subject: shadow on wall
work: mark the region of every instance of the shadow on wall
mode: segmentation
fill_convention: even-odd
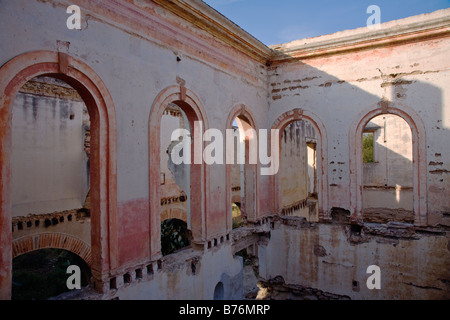
[[[283,119],[280,114],[291,120],[300,120],[304,114],[313,114],[325,125],[327,138],[324,142],[321,166],[317,168],[319,175],[319,201],[323,193],[327,195],[321,204],[330,216],[331,208],[335,208],[333,217],[328,216],[334,223],[338,219],[342,220],[349,235],[328,224],[318,224],[319,228],[301,228],[301,223],[289,232],[283,223],[279,232],[275,229],[267,248],[260,248],[260,276],[269,280],[281,274],[288,284],[298,284],[359,299],[419,299],[448,298],[448,288],[441,279],[449,279],[447,266],[449,258],[445,233],[434,238],[426,236],[417,241],[399,240],[401,233],[392,231],[389,225],[377,225],[376,228],[386,228],[390,232],[377,239],[369,237],[356,244],[347,242],[354,235],[359,239],[363,239],[366,225],[358,222],[402,222],[437,225],[444,219],[443,213],[448,205],[450,182],[445,172],[450,164],[445,162],[449,157],[450,127],[443,124],[447,112],[444,108],[443,93],[439,86],[445,81],[437,77],[437,71],[430,71],[410,61],[398,68],[396,64],[388,65],[389,59],[379,61],[386,73],[380,74],[373,65],[373,76],[367,76],[370,65],[363,66],[363,71],[355,70],[360,61],[352,61],[346,57],[332,57],[334,63],[348,63],[349,70],[336,69],[346,77],[339,78],[302,62],[288,64],[272,68],[269,86],[272,90],[271,119]],[[398,116],[406,121],[413,137],[407,142],[411,146],[412,161],[401,152],[380,146],[378,152],[396,160],[394,171],[401,170],[407,177],[402,181],[390,170],[384,178],[388,181],[379,187],[395,187],[388,190],[389,201],[377,194],[370,194],[363,178],[370,178],[364,170],[362,138],[365,126],[375,117],[387,114]],[[365,290],[361,276],[372,263],[383,269],[383,290]],[[324,68],[335,68],[322,61],[320,57],[311,62]],[[391,201],[393,210],[381,211]],[[404,241],[405,246],[396,246],[399,241]],[[314,245],[325,250],[315,251]],[[319,140],[325,132],[318,132]],[[431,224],[430,216],[437,216]],[[424,259],[423,252],[429,255]]]
[[[79,256],[69,251],[58,249],[42,249],[30,252],[13,259],[13,267],[12,300],[44,300],[69,291],[66,284],[68,276],[67,269],[70,265],[75,265],[80,267],[80,286],[85,287],[89,284],[91,275],[91,270],[87,263]]]
[[[405,209],[414,211],[415,221],[419,216],[422,222],[426,223],[428,214],[439,214],[445,212],[445,201],[450,197],[448,181],[445,176],[448,172],[448,165],[444,160],[447,148],[443,145],[450,139],[450,128],[445,123],[446,114],[443,109],[442,92],[440,88],[424,81],[436,81],[434,75],[440,71],[421,69],[419,64],[404,66],[388,65],[382,68],[393,71],[383,73],[375,68],[372,77],[357,79],[341,79],[305,63],[300,62],[293,64],[271,67],[271,112],[273,118],[285,111],[281,119],[297,108],[301,121],[303,110],[314,113],[326,129],[326,133],[318,132],[319,140],[326,134],[328,141],[324,141],[321,167],[317,168],[318,172],[318,188],[320,207],[328,215],[332,207],[348,209],[355,215],[362,214],[362,209],[367,207],[384,208],[383,199],[375,203],[357,192],[363,185],[362,138],[357,136],[356,129],[363,131],[366,124],[374,117],[384,114],[394,114],[406,120],[412,131],[413,155],[411,181],[409,201],[414,205]],[[380,94],[376,95],[361,89],[365,87]],[[322,201],[320,193],[327,195]],[[398,191],[394,190],[394,194],[398,199]],[[409,72],[398,72],[400,68]],[[345,77],[356,77],[352,73]],[[403,195],[403,191],[400,196],[400,202]],[[300,197],[294,200],[302,201]],[[342,146],[349,143],[348,147]],[[401,170],[402,164],[397,169]],[[303,179],[308,179],[306,174]]]
[[[279,173],[281,184],[281,204],[282,208],[281,212],[283,215],[298,216],[303,216],[309,221],[318,221],[317,208],[317,164],[316,153],[317,145],[320,140],[313,125],[308,120],[298,120],[288,124],[281,134],[280,157],[280,168]]]
[[[381,115],[372,119],[365,127],[362,140],[364,145],[363,152],[363,217],[365,222],[373,222],[386,223],[390,221],[414,223],[413,186],[412,145],[411,128],[401,117],[394,115]]]

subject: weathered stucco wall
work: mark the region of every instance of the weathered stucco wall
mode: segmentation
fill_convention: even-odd
[[[262,278],[271,279],[282,276],[286,285],[296,285],[312,288],[358,300],[365,299],[382,299],[386,300],[409,299],[421,300],[450,299],[449,282],[450,274],[447,266],[450,262],[450,253],[445,232],[433,234],[416,230],[411,226],[368,224],[357,230],[346,224],[310,224],[297,218],[286,217],[275,222],[268,245],[258,247],[260,274]],[[367,274],[367,268],[375,264],[381,268],[381,290],[369,290],[365,283],[373,273]]]
[[[159,271],[157,267],[152,275],[146,275],[147,279],[142,279],[142,281],[135,281],[129,286],[124,286],[120,290],[111,292],[111,296],[123,300],[214,300],[214,289],[220,281],[224,285],[224,300],[241,300],[243,297],[243,265],[242,258],[234,256],[229,245],[223,245],[202,254],[195,253],[190,250],[181,253],[177,256],[168,257],[164,259],[163,266]],[[212,264],[216,267],[211,268]]]
[[[175,164],[172,159],[172,154],[177,154],[178,157],[182,157],[180,149],[184,146],[177,141],[172,141],[172,134],[179,129],[191,130],[186,125],[187,122],[185,114],[177,107],[167,108],[161,120],[161,148],[160,152],[161,186],[161,221],[168,219],[176,218],[185,221],[190,229],[191,224],[190,217],[190,164]],[[186,140],[191,138],[184,135],[178,139]]]
[[[364,186],[392,186],[399,185],[405,187],[413,187],[412,174],[413,174],[412,165],[412,136],[410,126],[401,118],[394,115],[381,115],[372,119],[365,129],[374,133],[374,156],[373,163],[364,163]]]
[[[350,209],[355,205],[351,203],[351,178],[356,172],[350,172],[351,162],[355,163],[357,155],[350,154],[359,138],[353,136],[358,125],[365,115],[380,107],[380,102],[386,101],[388,107],[399,109],[418,121],[417,126],[424,126],[427,130],[420,138],[424,139],[422,149],[427,153],[420,155],[421,159],[426,156],[426,167],[419,169],[426,172],[427,195],[428,203],[428,219],[431,224],[439,223],[444,212],[448,212],[449,184],[448,174],[449,166],[445,159],[449,159],[448,148],[444,147],[450,135],[450,99],[445,93],[448,82],[449,61],[446,56],[450,43],[449,38],[437,38],[411,43],[365,50],[355,50],[350,44],[346,53],[331,55],[319,55],[293,62],[272,66],[269,84],[271,92],[270,119],[273,121],[292,108],[300,108],[316,115],[326,128],[328,138],[328,180],[329,208],[336,207]],[[305,45],[324,42],[334,37],[356,36],[365,30],[359,29],[302,41]],[[279,47],[282,51],[299,45],[299,41]],[[414,17],[407,21],[416,22],[422,17]],[[387,26],[395,30],[397,25],[393,23]]]
[[[14,102],[12,125],[12,213],[14,217],[35,214],[50,213],[82,208],[89,190],[89,175],[88,156],[85,151],[85,137],[84,118],[87,111],[83,102],[75,91],[75,97],[58,97],[62,90],[66,90],[68,95],[74,90],[70,88],[66,88],[59,82],[49,89],[50,93],[44,88],[38,93],[31,83],[23,93],[19,93]],[[39,82],[34,81],[34,87],[38,84],[42,87],[46,86],[43,81]]]
[[[211,36],[170,13],[160,16],[155,11],[156,5],[151,2],[138,9],[156,16],[157,22],[180,32],[166,38],[166,44],[154,38],[154,34],[160,31],[142,30],[141,37],[135,36],[130,30],[137,26],[134,21],[121,20],[114,14],[84,21],[82,31],[68,30],[65,24],[69,15],[65,13],[66,6],[57,2],[45,2],[15,1],[3,3],[2,20],[8,28],[1,33],[1,42],[11,44],[2,48],[1,64],[22,53],[32,50],[64,50],[85,62],[95,70],[104,81],[115,102],[117,123],[117,177],[118,217],[121,263],[145,260],[150,249],[148,241],[149,161],[148,120],[152,103],[162,90],[177,83],[177,77],[182,78],[188,88],[198,95],[204,107],[211,128],[224,128],[228,114],[236,104],[243,103],[256,115],[255,121],[263,127],[267,121],[266,72],[264,66],[227,47],[225,56],[216,54],[225,48]],[[226,169],[224,165],[211,166],[207,193],[214,202],[226,203],[224,185]],[[208,237],[213,237],[223,233],[227,217],[224,206],[210,206],[208,213]],[[100,7],[79,1],[83,16],[105,14]],[[201,52],[185,47],[186,37],[193,37],[202,48]],[[48,32],[34,34],[24,33],[24,20],[29,27],[37,25]],[[239,65],[245,65],[245,74],[238,74],[233,63],[229,65],[217,59],[239,61]],[[23,41],[13,41],[19,31]],[[61,48],[56,40],[65,42],[68,47]],[[105,23],[102,19],[106,19],[111,23]],[[170,43],[176,39],[180,41]]]
[[[325,170],[328,180],[326,188],[330,220],[339,212],[348,215],[343,225],[327,224],[309,224],[297,221],[276,223],[267,247],[261,246],[259,250],[261,276],[270,281],[280,275],[287,287],[313,288],[355,299],[448,299],[448,243],[449,177],[448,150],[445,146],[450,136],[450,101],[445,93],[448,82],[449,61],[446,54],[450,46],[448,38],[433,38],[362,50],[348,39],[364,34],[366,41],[371,36],[364,28],[321,37],[301,40],[275,47],[285,55],[279,55],[279,63],[269,67],[270,115],[273,122],[287,115],[299,120],[303,117],[314,118],[323,125],[327,138]],[[408,157],[389,174],[388,179],[406,187],[394,191],[395,202],[386,201],[385,196],[367,194],[363,188],[365,181],[361,142],[362,130],[376,114],[399,114],[407,121],[412,135],[412,148],[399,152],[412,153],[412,158]],[[382,271],[382,290],[369,291],[365,285],[367,279],[366,270],[370,265],[379,265]],[[404,24],[406,20],[382,25],[393,33]],[[401,127],[392,134],[405,147]],[[414,229],[414,223],[436,227],[425,230]],[[422,16],[409,18],[408,22],[420,24]],[[418,215],[417,211],[426,212],[424,223]],[[361,213],[369,208],[377,208],[369,215]],[[384,210],[385,207],[408,209],[404,210]],[[403,168],[412,160],[413,169]],[[338,38],[345,39],[338,46],[334,46]],[[288,55],[302,57],[291,61]],[[414,210],[416,214],[413,218],[408,210]],[[434,17],[446,16],[442,11]],[[427,198],[425,207],[419,203]],[[340,53],[329,54],[334,50]]]
[[[280,178],[282,214],[305,217],[310,221],[318,221],[318,217],[315,212],[310,215],[310,211],[307,205],[308,197],[311,193],[311,183],[314,190],[314,169],[309,165],[313,163],[313,158],[308,152],[307,142],[317,141],[316,133],[312,124],[307,121],[295,121],[286,127],[281,135],[281,140],[280,147],[281,151],[280,158],[280,169],[279,173]]]
[[[224,130],[229,113],[238,104],[244,105],[255,116],[253,120],[262,128],[267,124],[267,72],[264,64],[229,46],[218,40],[211,34],[196,27],[191,23],[170,12],[153,2],[105,1],[103,5],[82,0],[75,3],[81,7],[82,19],[82,30],[69,30],[66,26],[68,4],[64,1],[1,1],[0,19],[5,27],[0,34],[1,51],[0,66],[26,52],[44,50],[66,53],[89,66],[104,83],[114,102],[115,112],[116,139],[111,141],[117,151],[116,165],[118,174],[105,181],[117,184],[117,216],[106,217],[99,229],[117,230],[117,238],[103,238],[102,242],[111,240],[105,248],[114,252],[111,256],[106,252],[101,253],[108,264],[109,258],[117,259],[110,263],[117,268],[113,273],[119,274],[131,266],[149,261],[151,249],[153,256],[158,256],[157,247],[158,237],[151,237],[150,215],[160,214],[149,211],[149,155],[153,142],[149,137],[149,118],[152,106],[159,94],[169,87],[183,85],[194,94],[205,114],[208,127]],[[205,170],[209,176],[204,176],[204,216],[201,223],[203,241],[222,238],[226,236],[229,216],[226,207],[226,165],[214,165]],[[262,204],[268,203],[267,190],[263,182],[259,188]],[[267,206],[262,205],[258,214],[267,213]],[[200,292],[197,298],[207,298]],[[38,28],[44,32],[32,32]],[[103,154],[102,161],[109,155]],[[102,249],[96,247],[96,254]]]
[[[366,126],[365,130],[372,130],[374,142],[373,148],[374,158],[372,163],[364,163],[363,171],[363,183],[364,187],[363,196],[363,206],[364,210],[371,208],[386,209],[401,209],[413,212],[413,174],[412,151],[412,136],[410,127],[402,118],[394,115],[382,115],[376,117]],[[411,217],[413,222],[413,213]]]
[[[447,27],[429,27],[431,18],[445,20],[448,11],[386,24],[376,36],[364,29],[298,41],[269,49],[199,1],[100,1],[78,0],[82,15],[82,30],[69,30],[66,26],[68,2],[61,0],[36,1],[22,0],[12,1],[0,0],[0,20],[4,26],[0,34],[0,86],[3,90],[0,102],[0,173],[2,178],[0,228],[0,298],[10,296],[12,249],[10,187],[10,121],[9,102],[14,100],[16,86],[35,70],[51,70],[78,87],[93,118],[92,161],[97,166],[91,171],[92,209],[90,220],[93,278],[104,299],[212,299],[217,284],[222,281],[226,299],[241,298],[243,265],[232,251],[254,245],[263,237],[265,245],[259,243],[260,274],[266,281],[281,275],[287,284],[301,285],[352,298],[448,298],[448,240],[450,184],[448,177],[450,169],[450,98],[447,93],[450,43]],[[160,252],[161,188],[161,137],[166,138],[163,112],[169,103],[176,103],[190,119],[203,119],[204,129],[215,128],[224,133],[236,117],[255,130],[289,126],[289,120],[304,120],[315,133],[304,137],[316,141],[317,199],[306,199],[313,183],[308,162],[307,141],[302,139],[299,153],[294,138],[282,151],[296,156],[283,161],[292,169],[273,177],[256,175],[257,165],[245,165],[245,174],[240,176],[243,208],[251,222],[242,230],[243,238],[232,238],[231,201],[237,173],[223,164],[191,165],[191,229],[196,241],[191,248],[163,258]],[[404,117],[411,129],[413,166],[412,185],[413,221],[369,223],[363,219],[362,210],[367,205],[362,194],[364,173],[360,142],[363,128],[375,115],[390,113]],[[279,218],[283,205],[293,205],[290,191],[278,197],[281,187],[280,182],[286,182],[302,203],[293,206],[306,206],[315,213],[313,224],[294,218]],[[364,290],[366,268],[373,264],[382,267],[383,291]],[[346,214],[344,222],[334,222],[336,212]],[[350,40],[356,37],[367,47],[361,49]],[[262,224],[268,226],[274,218],[272,231],[257,229]],[[411,34],[400,27],[406,25],[416,29]],[[60,225],[56,227],[65,232],[68,224]],[[199,6],[205,16],[197,15]]]

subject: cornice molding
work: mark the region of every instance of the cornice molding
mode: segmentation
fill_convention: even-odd
[[[211,34],[217,39],[238,50],[261,63],[266,63],[275,53],[272,49],[262,43],[250,34],[235,24],[227,18],[200,0],[151,0],[155,3],[177,15],[201,29]]]
[[[101,6],[94,4],[89,0],[77,0],[85,8],[89,8],[90,13],[101,20],[110,18],[113,24],[118,25],[140,36],[157,41],[163,45],[169,40],[172,45],[181,46],[185,45],[189,54],[194,55],[198,52],[206,52],[210,63],[225,65],[232,69],[239,74],[248,72],[245,62],[236,57],[232,57],[223,49],[229,47],[257,62],[269,66],[326,56],[338,55],[361,51],[394,46],[450,36],[450,8],[393,21],[382,23],[379,29],[359,28],[311,38],[301,39],[279,45],[267,46],[201,0],[103,0]],[[187,30],[183,30],[175,24],[170,23],[168,18],[155,13],[152,7],[158,7],[178,17],[183,21],[207,33],[217,40],[218,45],[209,46],[208,42]],[[70,0],[47,0],[65,3]],[[180,41],[183,36],[186,41]],[[206,59],[201,54],[200,59]]]
[[[141,38],[173,51],[175,55],[186,56],[224,71],[244,78],[252,83],[257,83],[262,77],[258,78],[259,74],[255,73],[251,61],[265,65],[272,50],[252,37],[247,33],[235,25],[242,34],[242,38],[236,38],[240,33],[236,31],[234,42],[229,34],[226,42],[227,35],[222,32],[222,41],[211,27],[208,34],[197,32],[204,31],[209,20],[214,20],[214,16],[210,16],[202,11],[203,7],[195,9],[192,4],[201,2],[206,11],[213,11],[210,7],[198,0],[189,0],[191,6],[185,6],[180,1],[164,0],[95,0],[72,0],[82,8],[83,15],[99,22],[108,24],[134,36]],[[46,0],[54,6],[66,7],[71,0]],[[183,12],[184,17],[174,14],[174,11]],[[222,20],[215,20],[216,25],[220,25]],[[200,18],[201,13],[209,18]],[[245,45],[253,41],[254,45]],[[203,29],[196,26],[205,25]],[[227,20],[224,16],[218,19]],[[220,14],[214,11],[218,18]]]
[[[299,40],[284,44],[271,46],[269,47],[277,52],[271,62],[276,64],[291,61],[345,53],[377,48],[409,43],[436,38],[450,36],[450,9],[444,9],[429,14],[425,14],[388,22],[381,24],[380,29],[370,29],[366,27],[338,32],[333,34]]]
[[[366,27],[339,32],[314,38],[302,39],[279,45],[269,46],[265,45],[221,14],[200,0],[152,0],[159,5],[214,36],[215,38],[262,63],[273,65],[318,57],[340,54],[410,43],[435,38],[450,36],[450,9],[439,10],[434,12],[383,23],[379,29],[370,29]]]

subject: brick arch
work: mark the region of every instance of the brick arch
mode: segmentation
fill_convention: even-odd
[[[245,104],[239,103],[233,107],[228,116],[225,128],[225,130],[231,129],[235,118],[243,120],[238,122],[238,126],[240,131],[246,130],[250,127],[258,133],[258,126],[255,120],[254,114],[252,112]],[[232,232],[232,202],[240,202],[245,207],[246,199],[238,201],[232,201],[231,182],[231,175],[232,165],[226,163],[226,210],[227,214],[226,227],[227,233]],[[258,170],[259,166],[258,164],[254,166],[255,175],[254,184],[255,188],[254,193],[254,212],[247,216],[248,221],[256,221],[259,210],[258,183],[259,179]]]
[[[187,224],[188,224],[188,219],[186,210],[180,209],[182,208],[178,208],[174,207],[176,208],[166,208],[168,209],[162,211],[161,214],[161,222],[171,219],[177,219],[183,221]]]
[[[244,104],[240,103],[236,105],[232,108],[232,109],[228,116],[225,129],[231,129],[233,122],[236,117],[240,117],[245,119],[250,125],[253,129],[258,130],[258,126],[256,122],[255,123],[255,118],[253,112]]]
[[[239,196],[232,196],[231,201],[231,203],[240,203],[241,201],[241,197]]]
[[[279,116],[272,125],[272,130],[276,129],[282,132],[291,122],[302,120],[308,120],[315,128],[320,138],[319,142],[320,146],[317,149],[317,160],[318,164],[317,168],[318,172],[318,198],[319,216],[321,219],[325,218],[329,218],[328,197],[328,177],[327,134],[326,129],[319,117],[310,111],[297,108],[286,112]],[[281,189],[279,175],[277,174],[271,177],[271,184],[273,199],[273,208],[274,212],[280,213],[281,209]]]
[[[17,239],[12,242],[12,257],[13,259],[19,256],[36,250],[49,248],[58,249],[63,249],[71,252],[81,257],[90,267],[92,263],[91,246],[80,239],[63,233],[41,233]]]
[[[149,193],[150,223],[149,229],[150,233],[150,255],[151,259],[156,260],[161,257],[161,234],[160,181],[160,149],[161,119],[164,111],[169,104],[173,103],[180,107],[186,115],[194,138],[198,135],[203,135],[205,131],[209,128],[209,124],[204,107],[200,99],[195,93],[184,86],[184,82],[180,81],[180,85],[174,85],[166,88],[156,97],[151,108],[149,119]],[[202,158],[202,164],[194,164],[194,155],[200,153],[196,149],[201,147],[201,155],[206,144],[202,141],[201,146],[192,145],[191,184],[191,207],[196,209],[191,211],[191,229],[194,243],[201,245],[205,242],[207,237],[206,230],[206,212],[208,212],[209,204],[208,192],[209,188],[209,167],[204,162]],[[202,132],[196,132],[193,130],[195,121],[202,121]]]
[[[375,105],[369,107],[358,115],[358,119],[351,127],[349,133],[350,161],[350,190],[351,194],[350,201],[351,210],[353,219],[358,220],[362,220],[362,186],[363,172],[362,143],[361,139],[363,131],[366,126],[374,117],[385,114],[391,114],[399,116],[407,122],[410,127],[412,132],[413,154],[413,191],[414,203],[415,225],[427,225],[427,179],[426,175],[427,171],[426,152],[426,131],[422,120],[414,110],[402,104],[383,101]]]
[[[11,175],[10,160],[12,107],[15,97],[23,84],[35,77],[44,75],[61,79],[76,89],[84,101],[88,109],[91,121],[91,170],[90,174],[91,186],[91,241],[93,253],[91,267],[95,286],[97,290],[106,290],[109,271],[118,266],[118,245],[116,215],[117,208],[116,155],[116,119],[114,105],[111,95],[100,77],[86,64],[64,53],[49,51],[35,51],[25,53],[15,57],[0,67],[0,180],[2,181],[0,189],[0,251],[0,299],[10,299],[11,293],[12,247],[11,222]]]

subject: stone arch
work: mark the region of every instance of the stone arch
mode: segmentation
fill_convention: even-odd
[[[63,249],[71,252],[81,257],[90,267],[92,264],[92,260],[91,249],[89,245],[80,239],[63,233],[42,233],[38,234],[32,235],[14,240],[12,244],[12,257],[13,259],[19,256],[36,250],[48,248],[59,249]]]
[[[319,142],[320,146],[317,148],[318,190],[318,201],[319,217],[320,219],[329,218],[328,197],[328,167],[327,163],[328,159],[327,152],[327,134],[326,129],[319,117],[310,111],[297,108],[284,113],[276,119],[271,128],[282,131],[292,122],[300,120],[307,120],[314,126],[320,138]],[[281,188],[278,174],[271,177],[271,184],[273,199],[273,211],[279,213],[281,210]]]
[[[185,222],[188,223],[187,211],[186,213],[186,211],[179,208],[169,208],[167,209],[162,211],[161,214],[161,221],[167,220],[170,219],[177,219]]]
[[[231,203],[240,203],[241,199],[240,197],[236,196],[232,196],[231,201]]]
[[[392,114],[400,117],[407,122],[411,129],[412,133],[413,155],[413,189],[414,205],[415,225],[427,225],[427,189],[426,174],[427,170],[426,155],[426,134],[425,127],[422,120],[414,110],[399,103],[394,103],[383,101],[365,110],[359,114],[359,118],[350,129],[349,135],[350,157],[350,203],[353,220],[362,220],[362,187],[363,183],[362,179],[363,173],[362,144],[360,138],[365,127],[370,120],[377,116],[384,114]]]
[[[158,260],[161,256],[161,247],[160,240],[161,226],[160,191],[160,128],[162,115],[169,103],[174,103],[183,110],[187,117],[191,128],[194,128],[194,121],[202,121],[202,132],[193,132],[194,140],[197,135],[203,136],[204,132],[210,127],[207,119],[205,110],[198,96],[192,91],[184,87],[183,82],[179,85],[174,85],[165,89],[156,97],[151,108],[149,120],[149,178],[150,238],[150,253],[151,259]],[[202,245],[206,239],[206,213],[209,206],[209,198],[207,197],[209,188],[209,170],[202,158],[201,164],[195,164],[192,160],[191,169],[191,207],[197,208],[192,213],[191,220],[193,243]],[[194,157],[195,149],[200,147],[192,143],[192,157]],[[204,147],[204,143],[202,139],[201,148],[201,154],[203,153]]]
[[[244,121],[239,121],[238,124],[239,130],[243,131],[248,129],[247,127],[249,126],[258,133],[258,126],[256,122],[253,114],[249,108],[244,104],[236,104],[232,109],[228,116],[225,128],[225,131],[232,128],[233,123],[236,118],[242,119]],[[231,182],[231,176],[232,164],[226,164],[226,202],[227,222],[226,226],[228,234],[232,229],[232,218],[231,214],[232,210],[232,203],[237,201],[232,201]],[[246,218],[250,221],[257,221],[257,214],[259,211],[259,207],[258,186],[259,176],[258,171],[259,165],[257,164],[254,169],[255,173],[254,184],[255,187],[254,192],[254,206],[253,213]],[[238,202],[242,204],[240,200]]]
[[[91,138],[91,226],[92,260],[91,267],[96,289],[104,291],[108,272],[118,266],[118,245],[116,215],[117,188],[116,175],[116,119],[113,101],[109,92],[102,80],[89,66],[65,53],[49,51],[35,51],[22,54],[12,59],[0,68],[0,176],[1,180],[0,201],[1,208],[0,219],[0,245],[3,249],[0,256],[0,298],[10,299],[11,290],[12,246],[11,223],[11,177],[10,162],[11,136],[12,103],[19,90],[25,82],[35,77],[45,75],[61,79],[76,89],[84,101],[88,109],[92,125]]]

